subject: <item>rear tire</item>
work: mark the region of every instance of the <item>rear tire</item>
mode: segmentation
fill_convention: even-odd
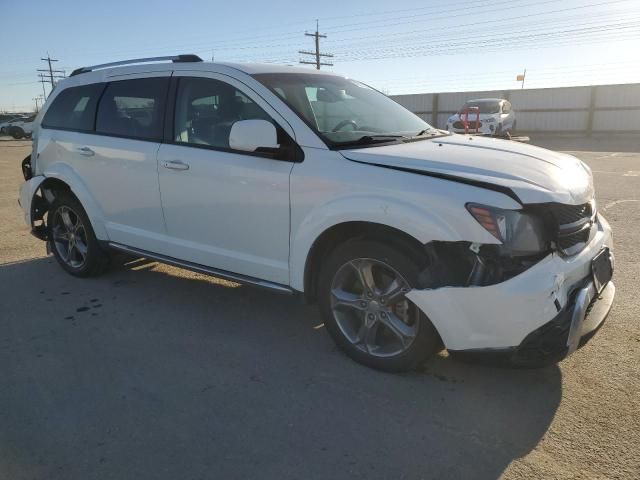
[[[427,357],[441,349],[441,339],[429,319],[404,295],[418,284],[419,269],[417,263],[403,250],[372,240],[355,239],[346,242],[331,252],[321,270],[318,285],[318,302],[327,330],[337,344],[349,357],[362,364],[375,369],[391,372],[398,372],[416,369]]]
[[[80,202],[71,193],[63,192],[57,194],[49,210],[47,220],[48,238],[49,246],[59,264],[70,274],[79,277],[86,277],[99,275],[107,268],[109,261],[107,253],[102,250],[96,237],[88,217]]]

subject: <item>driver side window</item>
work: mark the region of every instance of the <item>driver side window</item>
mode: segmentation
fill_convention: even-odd
[[[229,149],[229,134],[234,123],[241,120],[263,119],[275,124],[267,113],[239,90],[229,84],[213,79],[189,77],[184,77],[179,79],[173,136],[176,143],[209,146],[224,149]]]

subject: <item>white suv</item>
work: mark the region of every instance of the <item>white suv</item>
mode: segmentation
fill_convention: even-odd
[[[10,123],[5,127],[5,131],[15,139],[30,138],[32,134],[33,130],[33,123],[36,118],[36,114],[26,118],[22,118],[15,120]]]
[[[513,110],[511,102],[505,99],[493,98],[468,100],[460,111],[448,118],[446,126],[447,130],[453,133],[465,133],[465,120],[467,123],[466,133],[473,133],[485,135],[510,137],[516,128],[516,124],[515,111]]]
[[[460,355],[497,354],[516,365],[541,365],[559,361],[591,336],[604,320],[614,296],[611,228],[596,209],[591,171],[582,161],[568,155],[502,140],[455,135],[435,129],[376,90],[340,75],[281,66],[204,63],[192,55],[125,62],[82,68],[60,83],[37,118],[32,154],[22,163],[26,180],[19,195],[27,225],[47,244],[64,270],[79,277],[101,273],[113,249],[288,294],[300,294],[319,305],[328,332],[348,355],[367,366],[392,371],[411,369],[442,347]]]

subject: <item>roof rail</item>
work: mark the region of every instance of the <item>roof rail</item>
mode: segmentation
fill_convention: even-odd
[[[70,75],[71,76],[89,72],[98,69],[126,65],[142,63],[165,61],[172,61],[173,63],[194,62],[200,62],[204,61],[198,56],[193,54],[180,54],[182,55],[167,56],[143,58],[120,61],[79,68],[74,70]]]

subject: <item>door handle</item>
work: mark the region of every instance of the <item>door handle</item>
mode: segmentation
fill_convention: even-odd
[[[93,156],[96,154],[95,153],[91,148],[84,146],[86,147],[81,147],[77,148],[77,152],[81,155],[86,156]]]
[[[168,161],[163,163],[163,167],[168,169],[177,170],[187,170],[190,168],[189,165],[180,161]]]

